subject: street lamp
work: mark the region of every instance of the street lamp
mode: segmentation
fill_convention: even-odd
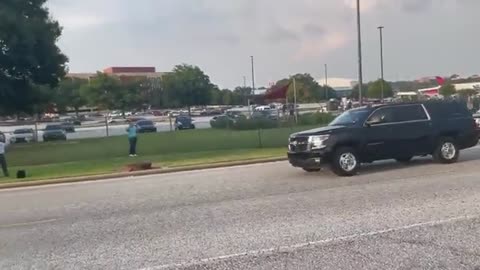
[[[362,57],[361,40],[361,28],[360,7],[360,0],[357,0],[357,23],[358,43],[358,65],[359,93],[359,97],[360,105],[363,105],[362,84],[363,85]]]
[[[251,56],[251,61],[252,77],[252,94],[255,95],[255,77],[254,60],[254,56]],[[250,99],[248,99],[248,104],[249,116],[251,116],[250,103]]]
[[[328,65],[326,64],[324,65],[325,69],[324,68],[325,72],[325,96],[328,103],[329,94],[328,91]]]
[[[380,52],[381,70],[381,101],[383,104],[384,98],[384,70],[383,51],[383,31],[384,27],[383,26],[379,26],[378,29],[379,29],[380,39]]]
[[[254,61],[254,56],[251,56],[251,61],[252,77],[252,91],[255,91],[255,76]]]

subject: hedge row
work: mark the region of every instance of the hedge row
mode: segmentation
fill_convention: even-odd
[[[242,117],[235,119],[230,118],[226,117],[221,117],[217,120],[211,122],[212,128],[221,129],[245,130],[264,129],[269,129],[281,127],[301,126],[314,125],[325,125],[331,122],[335,117],[328,113],[322,113],[318,112],[316,113],[311,113],[303,114],[298,116],[298,121],[296,124],[292,116],[291,117],[284,119],[275,120],[266,118],[256,119],[249,119]]]

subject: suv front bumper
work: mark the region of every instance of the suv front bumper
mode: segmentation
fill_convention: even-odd
[[[318,152],[289,152],[287,153],[290,164],[295,167],[304,168],[319,168],[323,165],[328,162],[328,155],[326,151],[320,151]]]

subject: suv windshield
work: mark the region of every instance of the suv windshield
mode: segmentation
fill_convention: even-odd
[[[357,123],[362,122],[363,123],[370,113],[370,110],[361,109],[359,110],[351,110],[347,111],[340,115],[329,124],[329,126],[344,126],[353,125]]]

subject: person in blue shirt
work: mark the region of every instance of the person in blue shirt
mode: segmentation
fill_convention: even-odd
[[[134,157],[138,155],[136,154],[137,136],[137,128],[132,122],[127,129],[129,142],[129,153],[130,157]]]
[[[9,175],[7,167],[7,164],[5,156],[6,143],[1,140],[0,138],[0,163],[3,173],[5,177],[8,177]]]

